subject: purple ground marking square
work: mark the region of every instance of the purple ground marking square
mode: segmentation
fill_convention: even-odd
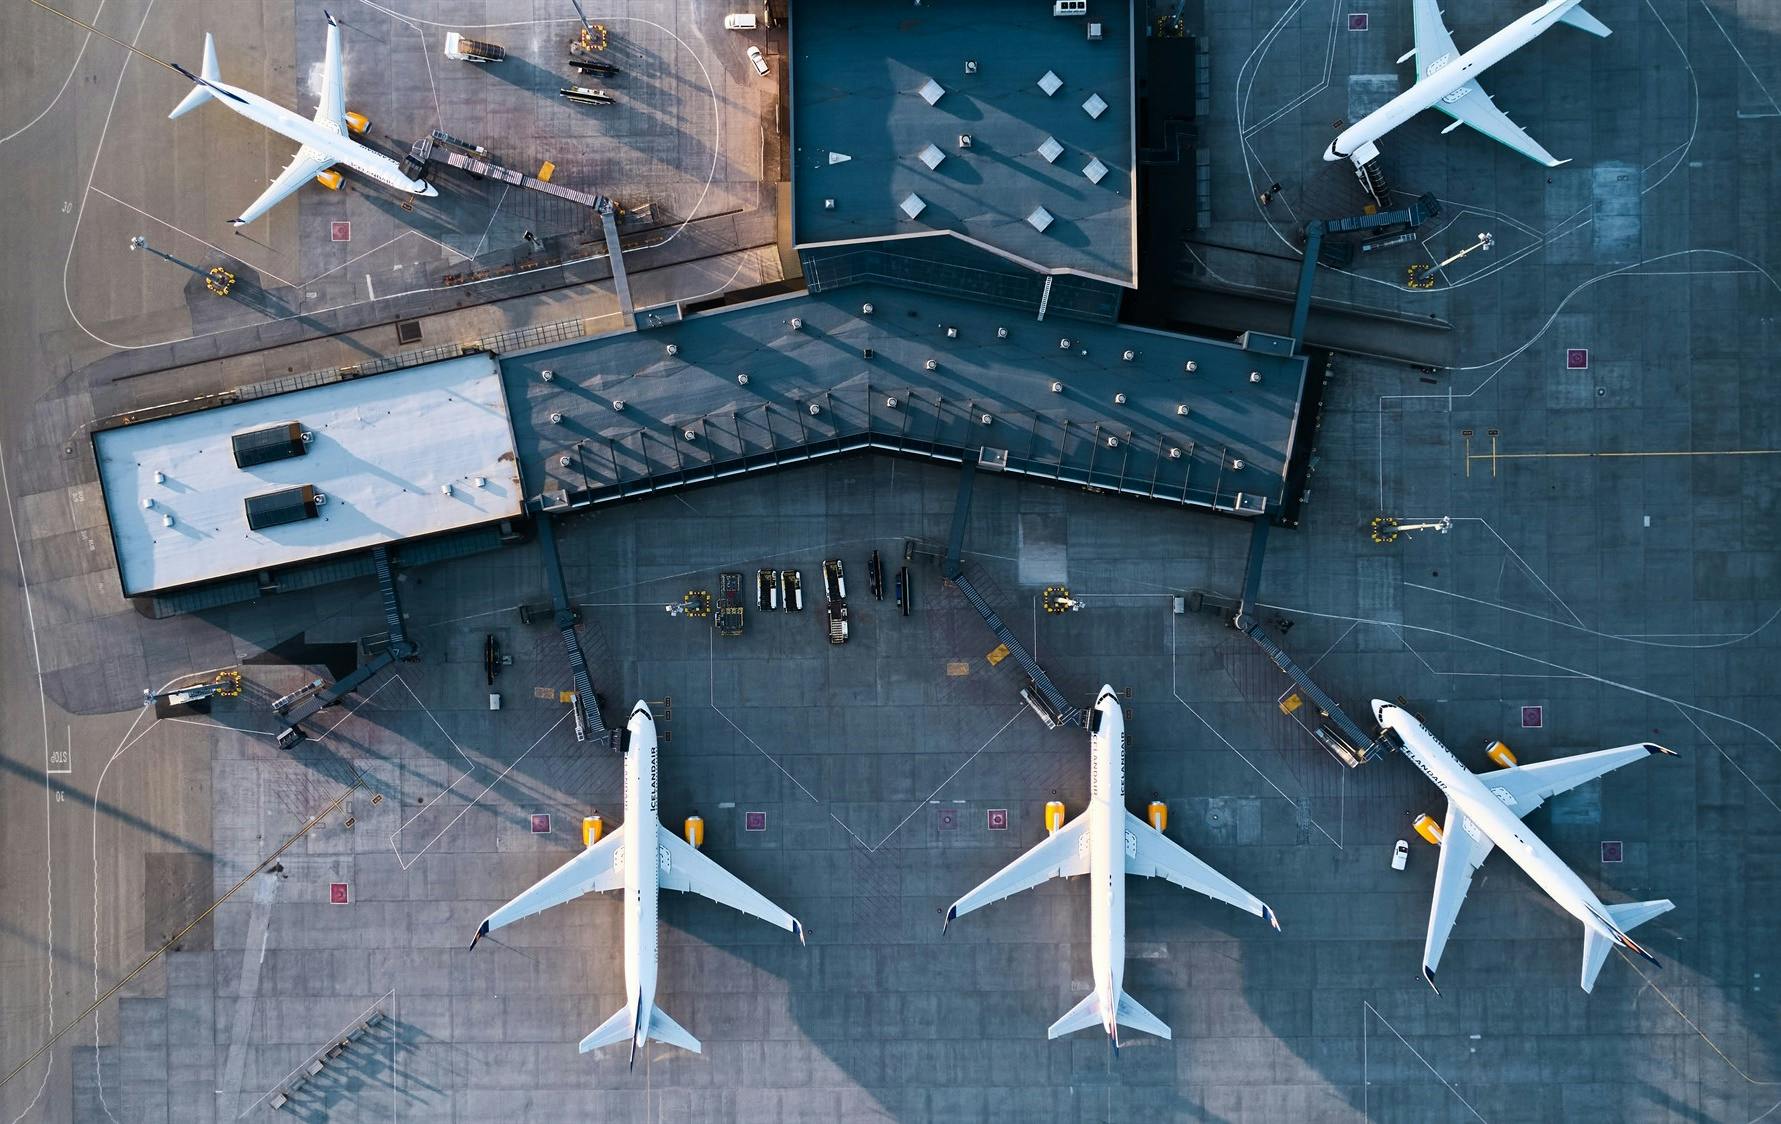
[[[951,830],[957,828],[958,813],[956,808],[941,808],[938,812],[938,827],[943,830]]]
[[[1571,370],[1584,370],[1589,368],[1589,350],[1584,348],[1571,348],[1566,351],[1566,369]]]
[[[1368,13],[1349,13],[1347,17],[1348,31],[1368,31]]]
[[[745,831],[759,832],[766,830],[766,813],[761,811],[747,811],[745,815]]]
[[[342,882],[330,883],[330,903],[336,905],[344,905],[349,904],[349,896],[348,883]]]
[[[1521,706],[1521,726],[1525,729],[1543,728],[1543,706]]]
[[[1623,841],[1602,841],[1600,846],[1601,850],[1601,862],[1606,863],[1618,863],[1623,861]]]
[[[1006,809],[990,809],[987,813],[987,825],[989,830],[1005,830],[1008,826],[1008,813]]]
[[[330,239],[334,242],[346,242],[351,240],[351,224],[349,220],[335,220],[330,222]]]
[[[546,813],[530,814],[530,831],[535,834],[547,834],[551,832],[551,816]]]

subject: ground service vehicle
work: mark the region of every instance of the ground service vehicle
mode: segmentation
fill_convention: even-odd
[[[468,38],[456,32],[450,32],[446,34],[444,56],[455,60],[482,63],[502,62],[506,57],[505,50],[501,46]]]
[[[717,607],[714,613],[714,626],[720,636],[738,636],[742,634],[744,625],[744,612],[741,600],[742,574],[738,572],[722,572],[720,576]]]
[[[758,28],[758,17],[751,13],[737,13],[724,16],[723,27],[728,30],[739,31],[751,31]]]
[[[823,571],[829,639],[832,644],[845,644],[849,638],[849,616],[846,600],[845,582],[842,563],[838,558],[823,561]]]
[[[772,611],[779,608],[779,597],[778,574],[775,570],[763,568],[757,571],[757,607],[762,611]]]
[[[780,597],[781,603],[787,611],[802,611],[801,573],[796,570],[780,570]]]
[[[759,48],[751,45],[747,52],[748,58],[759,75],[764,76],[769,75],[769,66]]]
[[[559,94],[565,99],[578,104],[597,105],[610,105],[614,103],[613,97],[604,90],[598,90],[577,86],[570,86],[559,89]]]

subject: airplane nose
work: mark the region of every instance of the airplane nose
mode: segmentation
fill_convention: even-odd
[[[1385,711],[1394,705],[1380,699],[1374,699],[1371,704],[1373,713],[1376,719],[1382,726],[1386,724],[1384,715]]]
[[[1323,155],[1323,160],[1327,162],[1335,161],[1342,158],[1335,151],[1333,141]]]

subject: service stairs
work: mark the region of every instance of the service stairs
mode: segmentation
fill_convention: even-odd
[[[407,637],[392,567],[387,549],[380,545],[373,548],[373,559],[387,627],[390,653],[397,659],[412,659],[416,652],[416,645]]]
[[[1078,725],[1083,722],[1080,708],[1073,706],[1054,685],[1045,671],[1027,651],[996,612],[980,594],[965,574],[961,572],[951,579],[955,586],[1008,650],[1010,656],[1028,676],[1037,692],[1048,706],[1058,725]]]

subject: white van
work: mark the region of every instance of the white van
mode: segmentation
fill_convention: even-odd
[[[726,30],[739,31],[752,31],[758,28],[758,17],[751,13],[728,14],[724,18],[723,25]]]

